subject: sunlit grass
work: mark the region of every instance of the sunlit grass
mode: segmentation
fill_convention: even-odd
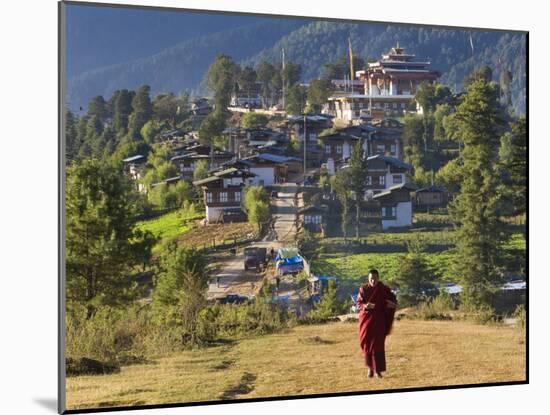
[[[386,341],[388,370],[384,379],[367,379],[357,337],[356,323],[339,323],[311,326],[299,326],[281,333],[257,337],[222,346],[183,352],[159,359],[149,364],[123,367],[120,373],[111,375],[75,377],[67,379],[67,404],[70,410],[102,406],[118,406],[188,402],[223,399],[300,395],[323,393],[515,381],[525,380],[525,354],[524,333],[514,328],[499,326],[483,326],[465,322],[454,322],[401,320],[396,322],[393,332]],[[316,337],[322,341],[306,341]]]
[[[160,243],[156,245],[155,250],[165,242],[185,233],[193,228],[194,221],[205,216],[194,212],[187,212],[183,210],[178,210],[163,215],[153,219],[142,221],[136,223],[136,228],[142,231],[149,231],[151,232],[160,239]]]

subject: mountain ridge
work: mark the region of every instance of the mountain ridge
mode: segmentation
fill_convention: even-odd
[[[70,79],[68,101],[71,108],[86,106],[89,99],[97,94],[108,98],[115,89],[133,89],[142,84],[150,84],[153,93],[186,91],[197,94],[205,92],[202,83],[206,70],[217,54],[222,53],[232,56],[235,61],[245,65],[256,66],[261,60],[280,61],[280,51],[284,47],[287,59],[302,65],[302,81],[309,81],[322,75],[323,65],[348,54],[348,37],[351,37],[354,54],[361,57],[377,59],[398,43],[410,53],[416,54],[419,59],[431,59],[433,68],[442,72],[441,82],[449,85],[457,91],[461,90],[464,77],[477,67],[486,64],[492,67],[496,82],[504,70],[512,72],[512,103],[517,112],[524,112],[526,99],[526,47],[525,36],[520,33],[472,30],[462,30],[369,23],[360,24],[292,19],[279,19],[267,23],[263,21],[192,38],[167,48],[150,56],[123,63],[90,70]]]

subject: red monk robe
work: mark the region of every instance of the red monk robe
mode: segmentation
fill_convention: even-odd
[[[390,333],[393,322],[395,311],[395,307],[388,306],[387,300],[396,304],[396,297],[387,286],[378,281],[374,287],[367,284],[363,285],[359,290],[357,301],[357,305],[359,310],[359,333],[360,345],[365,357],[365,364],[375,373],[380,373],[386,370],[385,351],[385,337]],[[373,309],[365,310],[365,304],[372,303],[375,305]]]

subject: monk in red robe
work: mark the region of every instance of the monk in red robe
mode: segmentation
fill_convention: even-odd
[[[380,378],[383,376],[380,374],[386,370],[385,351],[385,338],[390,333],[393,322],[397,302],[395,296],[388,287],[379,281],[379,275],[377,270],[374,269],[369,271],[367,283],[360,287],[357,299],[357,306],[359,310],[359,333],[360,345],[365,357],[365,362],[368,369],[368,377],[372,377],[375,375]]]

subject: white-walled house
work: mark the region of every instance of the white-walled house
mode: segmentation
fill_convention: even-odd
[[[415,187],[407,183],[403,183],[390,187],[386,190],[373,196],[373,200],[378,202],[380,207],[380,217],[382,229],[386,230],[393,227],[407,227],[412,225],[412,203],[410,193],[415,190]]]
[[[254,174],[250,172],[232,167],[227,169],[216,172],[211,176],[204,179],[192,182],[194,185],[202,187],[203,191],[203,196],[206,209],[206,218],[209,223],[223,222],[226,213],[240,211],[243,198],[243,190],[248,181]]]

